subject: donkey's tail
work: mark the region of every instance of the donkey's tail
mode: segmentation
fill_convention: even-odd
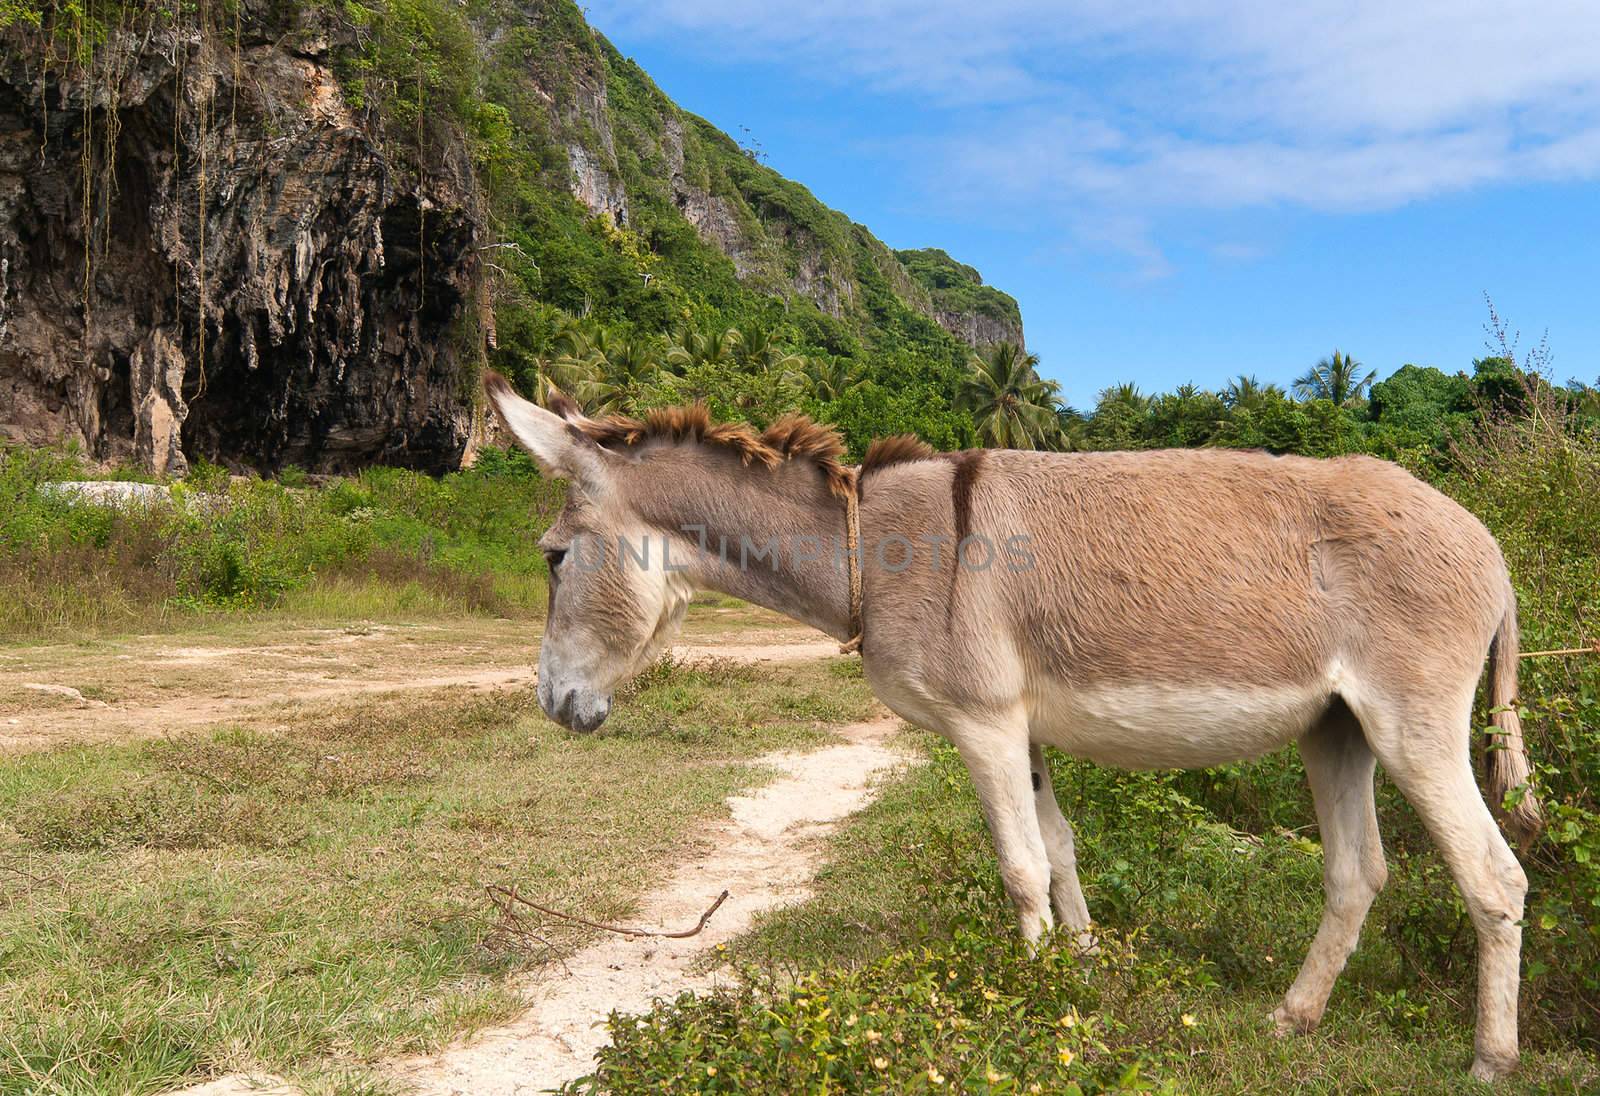
[[[1505,610],[1489,650],[1489,702],[1493,727],[1485,757],[1489,804],[1512,840],[1525,847],[1538,833],[1543,825],[1541,809],[1531,787],[1524,787],[1532,772],[1526,751],[1517,704],[1519,645],[1515,593],[1507,583]],[[1505,806],[1507,792],[1522,788],[1509,810]]]

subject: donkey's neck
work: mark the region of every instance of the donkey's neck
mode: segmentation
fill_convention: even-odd
[[[654,529],[670,541],[672,562],[696,588],[715,590],[793,617],[841,640],[850,636],[845,504],[830,492],[820,471],[805,460],[795,460],[773,469],[744,466],[727,454],[685,446],[646,461],[648,473],[640,477],[637,510]]]

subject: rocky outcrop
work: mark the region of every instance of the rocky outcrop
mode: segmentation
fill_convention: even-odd
[[[981,347],[1004,341],[1024,346],[1024,336],[1020,310],[1014,298],[985,283],[977,269],[953,259],[940,248],[895,251],[895,258],[905,274],[922,288],[928,301],[931,315],[946,330],[971,346]]]
[[[978,311],[967,311],[936,309],[933,314],[936,321],[954,336],[973,347],[984,347],[1003,341],[1024,345],[1023,329],[1020,320],[998,317]]]
[[[92,82],[66,66],[42,66],[39,42],[22,30],[5,31],[0,74],[0,434],[31,443],[71,440],[102,460],[135,460],[158,472],[181,474],[189,454],[239,467],[344,470],[380,460],[442,471],[457,464],[473,423],[462,352],[451,335],[476,284],[477,202],[468,158],[449,134],[424,133],[421,166],[397,162],[368,119],[349,109],[331,68],[329,36],[310,9],[285,26],[246,4],[237,56],[231,39],[175,27],[131,28],[102,45]]]

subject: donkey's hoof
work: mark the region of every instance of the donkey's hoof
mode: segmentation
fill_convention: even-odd
[[[1471,1076],[1480,1081],[1490,1083],[1506,1078],[1515,1071],[1518,1059],[1514,1056],[1508,1058],[1500,1056],[1492,1056],[1480,1054],[1475,1059],[1470,1070]]]
[[[1318,1019],[1292,1012],[1286,1005],[1280,1005],[1269,1017],[1273,1024],[1273,1034],[1280,1037],[1311,1033],[1317,1027]]]

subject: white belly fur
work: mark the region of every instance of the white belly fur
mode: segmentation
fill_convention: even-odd
[[[1336,688],[1330,681],[1298,686],[1172,685],[1123,684],[1073,688],[1048,683],[1030,690],[1030,735],[1034,740],[1100,764],[1132,769],[1201,768],[1259,756],[1298,738],[1326,710]]]

